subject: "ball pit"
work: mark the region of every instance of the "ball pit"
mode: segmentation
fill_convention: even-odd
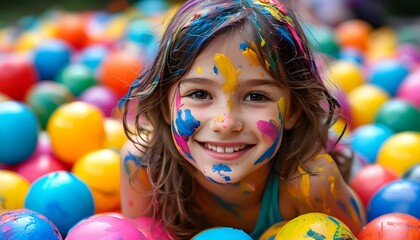
[[[225,239],[246,240],[252,240],[252,238],[242,230],[228,227],[217,227],[213,228],[207,229],[199,233],[192,238],[192,240],[199,240],[218,239]]]
[[[30,184],[26,179],[17,173],[11,170],[2,170],[0,169],[0,212],[4,210],[13,210],[23,208],[26,195],[29,188]]]

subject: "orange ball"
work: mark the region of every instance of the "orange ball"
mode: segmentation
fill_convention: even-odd
[[[86,19],[83,15],[79,14],[72,14],[68,13],[60,16],[57,23],[56,36],[61,39],[67,42],[75,48],[77,49],[81,49],[86,45],[88,38],[86,29],[87,23]]]
[[[99,76],[100,81],[105,85],[112,89],[121,97],[125,95],[129,88],[131,84],[137,77],[143,69],[144,67],[142,63],[141,57],[136,54],[130,53],[126,51],[119,50],[119,51],[110,52],[103,61],[100,71]]]
[[[103,212],[112,211],[119,207],[120,201],[120,187],[118,179],[120,178],[120,161],[119,155],[116,151],[108,149],[103,149],[91,152],[78,159],[73,166],[72,172],[83,180],[88,185],[92,192],[95,204],[96,212],[98,213]]]
[[[367,49],[370,37],[371,32],[373,31],[373,27],[367,22],[363,20],[355,19],[350,19],[339,24],[336,28],[335,33],[337,41],[341,47],[352,47],[362,51],[363,53]]]
[[[90,152],[100,149],[104,146],[105,137],[104,118],[101,110],[93,105],[78,101],[63,104],[52,113],[47,124],[47,131],[49,135],[53,151],[60,160],[69,164],[73,164],[77,159]]]

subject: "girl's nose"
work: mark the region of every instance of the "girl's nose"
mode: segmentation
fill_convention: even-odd
[[[238,132],[242,130],[243,126],[243,125],[239,120],[235,119],[231,116],[226,114],[218,116],[211,122],[211,126],[212,130],[218,132],[222,134],[228,134],[232,132]]]

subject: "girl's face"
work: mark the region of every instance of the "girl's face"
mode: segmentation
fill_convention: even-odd
[[[289,96],[289,92],[278,84],[265,70],[267,66],[262,66],[258,61],[255,54],[248,46],[244,38],[238,30],[233,33],[217,38],[196,58],[191,69],[179,82],[170,88],[169,97],[171,119],[172,135],[179,152],[200,172],[212,181],[219,183],[236,183],[249,174],[268,163],[280,147],[284,127],[292,127],[292,120],[289,124],[286,115]]]

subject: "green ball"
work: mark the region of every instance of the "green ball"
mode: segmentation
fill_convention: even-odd
[[[71,91],[73,95],[77,97],[84,91],[88,88],[97,84],[97,80],[95,76],[94,70],[82,64],[71,64],[66,67],[61,71],[56,80],[57,82],[61,83],[65,86]]]
[[[335,37],[335,35],[332,29],[326,26],[316,26],[308,25],[308,27],[304,30],[311,46],[317,51],[323,53],[332,57],[337,58],[340,52],[340,48]]]
[[[396,99],[392,99],[382,105],[379,109],[375,119],[375,123],[385,125],[390,128],[395,132],[410,131],[420,131],[420,110],[410,103],[404,100]]]
[[[28,105],[33,111],[38,118],[40,122],[42,129],[45,129],[48,121],[52,113],[61,105],[69,102],[73,100],[73,94],[64,86],[56,82],[50,81],[41,81],[29,90],[25,100]]]

